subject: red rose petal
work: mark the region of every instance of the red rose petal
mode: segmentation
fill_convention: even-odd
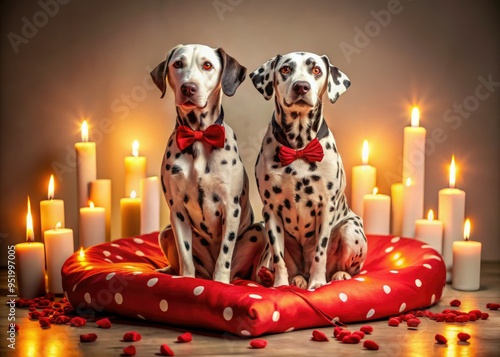
[[[378,350],[379,348],[378,344],[375,342],[371,340],[365,340],[363,344],[363,347],[369,350]]]
[[[398,320],[400,319],[394,318],[390,318],[388,324],[390,326],[396,327],[399,326],[400,321]]]
[[[112,325],[109,319],[108,318],[104,318],[96,321],[97,326],[104,329],[108,329],[111,328]]]
[[[369,333],[373,332],[373,327],[369,325],[365,325],[360,328],[360,331],[364,332],[366,334],[371,334]]]
[[[333,336],[336,337],[338,336],[339,332],[343,330],[343,328],[339,326],[336,326],[334,329]]]
[[[63,315],[59,315],[61,316],[57,316],[56,320],[55,318],[55,323],[58,324],[66,324],[71,321],[70,317]]]
[[[131,345],[126,347],[123,349],[123,354],[126,356],[134,356],[136,354],[136,350],[135,346]]]
[[[482,313],[481,318],[481,320],[485,320],[489,318],[489,314],[487,313]]]
[[[360,339],[363,339],[365,337],[365,333],[363,331],[359,330],[356,331],[351,334],[354,334],[359,335]]]
[[[81,317],[75,317],[70,320],[71,327],[72,326],[77,327],[81,327],[86,325],[87,320]]]
[[[255,339],[251,341],[250,342],[250,346],[253,348],[258,349],[265,348],[267,345],[268,341],[264,339]]]
[[[439,344],[447,344],[447,340],[444,336],[440,334],[436,334],[435,337],[436,342]]]
[[[312,333],[312,339],[313,341],[322,342],[329,341],[328,336],[327,338],[326,334],[321,331],[317,330],[313,330]]]
[[[487,308],[489,308],[491,310],[499,310],[500,306],[500,304],[496,303],[489,303],[487,304]]]
[[[455,299],[450,302],[450,306],[457,307],[461,305],[461,301],[457,299]]]
[[[192,341],[192,337],[191,333],[187,332],[183,333],[185,334],[180,335],[177,337],[177,341],[181,343],[191,342]]]
[[[344,336],[342,339],[342,343],[349,344],[355,344],[359,343],[361,339],[359,335],[355,333],[353,333],[347,336]]]
[[[460,315],[462,316],[458,316],[455,318],[455,322],[459,322],[461,323],[468,322],[470,319],[468,315]]]
[[[418,327],[421,322],[422,321],[416,318],[414,318],[407,321],[407,326],[410,328],[414,328]]]
[[[138,341],[142,339],[142,336],[138,333],[134,331],[130,332],[128,332],[124,334],[123,339],[123,341],[129,342],[133,342]]]
[[[87,333],[89,334],[84,334],[80,335],[80,341],[83,342],[94,342],[97,338],[97,334],[93,333]]]
[[[482,312],[479,310],[471,310],[470,312],[469,310],[469,315],[472,314],[476,315],[476,316],[478,319],[481,318]]]
[[[164,344],[160,346],[160,354],[163,356],[174,356],[174,352],[171,349],[167,344]]]
[[[477,321],[478,317],[474,314],[469,314],[469,321]]]
[[[336,338],[338,339],[336,340],[342,341],[345,336],[347,336],[351,335],[351,332],[347,330],[343,330],[339,332]]]
[[[471,338],[470,334],[462,332],[459,332],[457,336],[460,341],[466,342]]]
[[[42,328],[50,328],[51,326],[50,319],[46,317],[42,317],[39,319],[39,323]]]

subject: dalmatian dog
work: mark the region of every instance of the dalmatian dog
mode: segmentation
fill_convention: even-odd
[[[251,278],[250,274],[256,267],[266,241],[262,224],[253,224],[253,212],[249,200],[248,178],[239,155],[236,135],[224,119],[223,109],[221,105],[222,93],[232,97],[245,78],[246,69],[221,48],[214,49],[203,45],[177,45],[168,52],[166,60],[160,63],[150,74],[164,97],[168,83],[174,92],[177,115],[176,126],[169,139],[162,162],[161,173],[162,188],[170,210],[171,227],[167,226],[159,235],[159,244],[170,265],[159,271],[189,277],[199,277],[227,283],[236,278]]]
[[[350,85],[347,76],[330,64],[329,58],[311,53],[298,52],[274,57],[250,74],[250,79],[267,101],[275,94],[275,110],[262,143],[255,170],[257,185],[263,204],[263,216],[271,250],[263,254],[262,265],[274,268],[274,286],[295,285],[301,288],[315,289],[333,280],[349,279],[360,271],[366,257],[367,245],[361,218],[349,210],[344,193],[346,181],[343,165],[333,136],[323,116],[323,105],[322,98],[325,93],[333,104]]]

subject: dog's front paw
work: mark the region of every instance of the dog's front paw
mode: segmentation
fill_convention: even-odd
[[[309,284],[308,289],[316,289],[321,287],[325,285],[326,283],[326,279],[312,279],[311,277],[311,280]]]
[[[213,280],[216,281],[228,284],[230,283],[230,277],[229,273],[223,273],[216,271],[213,276]]]
[[[331,279],[332,281],[345,280],[349,280],[352,278],[350,274],[346,272],[342,271],[340,271],[333,274]]]
[[[288,286],[289,285],[287,276],[283,274],[277,274],[275,271],[274,287],[284,286]]]
[[[301,275],[297,275],[292,279],[291,284],[292,285],[296,286],[302,289],[306,289],[307,287],[307,282],[305,278]]]

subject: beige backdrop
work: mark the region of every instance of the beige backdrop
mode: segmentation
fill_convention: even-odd
[[[500,251],[499,195],[499,107],[500,75],[498,6],[496,1],[304,1],[209,0],[205,1],[96,1],[42,0],[38,1],[3,1],[1,14],[0,231],[1,249],[25,239],[26,195],[31,195],[37,240],[41,240],[38,201],[46,198],[48,179],[55,165],[60,168],[56,181],[56,196],[66,202],[66,226],[77,229],[76,181],[73,146],[80,138],[79,123],[87,117],[92,128],[90,139],[97,142],[98,178],[111,178],[113,186],[113,238],[119,235],[119,202],[124,190],[124,157],[130,154],[132,140],[140,140],[140,153],[147,156],[147,175],[158,175],[162,154],[175,120],[171,90],[162,101],[149,76],[149,71],[162,61],[170,48],[179,43],[203,43],[214,47],[221,46],[251,71],[278,53],[303,50],[328,55],[333,63],[350,77],[352,85],[336,105],[326,105],[325,115],[337,141],[350,183],[352,166],[359,164],[362,141],[368,138],[371,148],[370,163],[378,168],[377,183],[382,193],[390,193],[390,184],[401,179],[403,127],[409,125],[411,104],[418,104],[421,110],[421,123],[427,130],[425,209],[437,209],[437,191],[448,185],[447,168],[453,153],[459,166],[457,186],[467,192],[466,214],[473,222],[472,238],[483,242],[483,259],[498,260]],[[237,133],[243,161],[251,178],[261,139],[274,105],[264,101],[247,78],[233,98],[223,98],[226,120]],[[261,204],[252,178],[251,196],[256,215],[260,217]],[[2,254],[0,263],[6,264],[6,254]]]

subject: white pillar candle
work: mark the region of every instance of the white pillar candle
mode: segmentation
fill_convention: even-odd
[[[418,191],[417,187],[413,185],[412,181],[409,177],[403,187],[403,195],[402,224],[402,231],[401,236],[409,238],[415,238],[415,221],[421,218],[420,209],[415,204],[418,200],[419,191]]]
[[[75,143],[77,167],[77,171],[78,207],[86,207],[89,197],[89,184],[96,179],[96,144],[93,142],[88,142],[88,127],[85,120],[82,124],[81,132],[82,136],[82,142]]]
[[[95,207],[92,201],[89,202],[89,207],[84,207],[80,208],[80,225],[79,238],[80,246],[85,249],[92,246],[106,242],[106,230],[105,209],[102,207]]]
[[[362,155],[362,165],[354,166],[352,169],[351,208],[356,214],[363,218],[363,214],[364,204],[363,200],[365,195],[371,193],[376,184],[376,168],[368,164],[369,151],[368,142],[365,140],[363,144]]]
[[[45,231],[45,245],[47,264],[48,290],[50,293],[59,294],[63,293],[61,269],[64,263],[74,252],[73,230],[66,228],[61,228],[59,223],[54,229]]]
[[[140,234],[140,228],[141,220],[140,215],[141,207],[141,199],[136,197],[135,191],[132,191],[129,198],[124,198],[120,199],[121,226],[121,237],[130,237],[135,236]]]
[[[138,149],[139,151],[139,144],[137,140],[133,142],[132,151],[133,156],[129,156],[125,157],[125,195],[129,195],[134,190],[140,198],[140,181],[146,177],[146,158],[143,156],[139,156]]]
[[[464,236],[465,240],[453,242],[453,258],[452,281],[452,287],[457,290],[474,291],[480,289],[480,276],[481,254],[482,246],[480,242],[469,240],[470,226],[470,221],[467,219],[464,230]]]
[[[46,230],[53,229],[59,221],[61,223],[61,227],[65,227],[65,222],[64,201],[60,199],[54,199],[54,177],[52,174],[49,181],[48,192],[48,199],[40,201],[40,217],[42,237],[44,237],[44,233]]]
[[[466,196],[465,192],[459,189],[455,188],[455,161],[453,156],[450,167],[449,182],[450,188],[440,189],[438,196],[438,218],[443,224],[443,246],[442,255],[447,268],[447,282],[451,282],[451,274],[453,263],[453,251],[452,253],[453,242],[462,240],[462,228],[465,217],[465,200]]]
[[[434,249],[439,253],[442,254],[443,232],[443,226],[442,222],[434,219],[434,214],[432,210],[430,210],[427,219],[420,219],[415,222],[415,238],[422,241],[426,243]]]
[[[413,204],[415,207],[415,212],[418,213],[418,220],[424,217],[424,194],[425,172],[425,151],[426,129],[419,126],[419,111],[417,107],[414,107],[412,111],[411,120],[411,127],[404,127],[403,154],[403,179],[411,177],[415,192]]]
[[[378,194],[378,189],[374,187],[373,193],[364,196],[364,208],[363,225],[365,234],[382,235],[388,235],[390,231],[390,212],[391,200],[388,195]]]
[[[402,233],[402,228],[403,206],[403,183],[395,183],[391,185],[391,234],[393,235],[400,236]]]
[[[160,227],[160,197],[161,199],[159,179],[158,176],[154,176],[141,180],[141,213],[140,211],[141,222],[140,226],[141,228],[140,233],[143,234],[158,231]]]
[[[34,242],[33,224],[29,196],[28,198],[28,210],[26,222],[26,242],[17,244],[15,246],[17,285],[17,293],[19,297],[30,299],[38,296],[45,295],[46,291],[45,282],[45,263],[44,244],[39,242]]]
[[[98,179],[90,182],[90,201],[92,201],[96,207],[100,207],[104,208],[105,212],[105,220],[106,232],[105,236],[108,243],[111,239],[111,221],[112,201],[111,180],[107,179]]]

